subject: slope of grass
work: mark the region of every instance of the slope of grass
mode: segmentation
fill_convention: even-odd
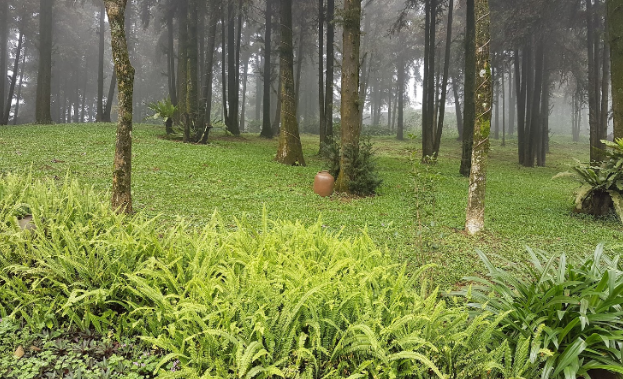
[[[185,144],[159,138],[163,128],[139,124],[134,131],[133,185],[135,208],[147,216],[160,214],[165,222],[174,222],[180,215],[199,227],[207,223],[215,209],[235,228],[234,218],[244,219],[253,226],[261,223],[262,209],[266,207],[269,219],[299,220],[309,225],[321,217],[325,229],[353,238],[365,227],[376,244],[386,244],[398,259],[439,265],[433,280],[444,287],[456,284],[463,276],[480,271],[475,248],[516,260],[524,259],[523,250],[526,245],[553,253],[565,252],[572,257],[590,253],[599,242],[606,242],[606,251],[620,251],[622,246],[621,233],[623,229],[616,219],[598,220],[571,214],[571,195],[577,185],[571,178],[551,179],[556,173],[567,170],[574,163],[573,158],[587,160],[588,145],[574,144],[562,138],[553,141],[547,168],[520,169],[516,162],[516,145],[512,141],[503,148],[497,140],[493,142],[488,180],[487,217],[487,232],[479,237],[468,237],[462,232],[468,181],[459,175],[460,144],[453,139],[444,139],[439,164],[425,169],[433,174],[426,197],[414,195],[412,152],[417,156],[418,141],[399,142],[389,137],[374,137],[383,184],[379,196],[353,199],[336,196],[321,198],[313,194],[311,187],[315,173],[325,167],[325,162],[317,156],[317,136],[303,135],[303,145],[308,167],[285,167],[273,161],[277,142],[251,135],[235,138],[216,133],[212,143],[206,146]],[[81,125],[27,126],[0,129],[0,172],[33,172],[33,176],[64,178],[67,172],[99,190],[108,190],[110,182],[115,130],[113,124]],[[422,211],[417,218],[416,206],[418,198],[431,214]]]

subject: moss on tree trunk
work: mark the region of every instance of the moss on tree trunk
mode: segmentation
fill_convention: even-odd
[[[476,112],[476,122],[473,136],[472,160],[466,218],[466,231],[472,235],[481,232],[484,228],[486,175],[486,165],[490,142],[489,137],[491,122],[491,108],[493,99],[491,81],[491,71],[489,50],[490,44],[490,13],[488,0],[475,0],[476,38],[476,90],[475,94]]]
[[[342,154],[340,158],[340,172],[336,181],[335,189],[339,192],[350,193],[349,185],[351,180],[346,173],[350,172],[349,168],[352,163],[351,155],[344,152],[352,152],[356,155],[359,144],[360,131],[359,92],[359,63],[361,15],[361,0],[345,0],[343,15],[343,52],[341,86],[341,132]]]
[[[292,30],[292,0],[281,0],[281,34],[280,57],[281,95],[281,110],[280,114],[281,122],[281,126],[279,136],[279,143],[276,160],[281,163],[291,165],[305,165],[299,133],[296,112],[296,104],[294,80],[293,57]]]
[[[124,28],[124,16],[127,0],[105,0],[106,9],[111,29],[111,41],[115,70],[117,76],[119,112],[116,139],[114,163],[112,195],[111,204],[113,209],[120,213],[132,213],[131,182],[132,131],[133,87],[135,71],[130,62]]]

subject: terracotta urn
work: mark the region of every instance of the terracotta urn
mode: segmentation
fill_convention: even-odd
[[[321,171],[317,173],[314,180],[313,189],[315,193],[323,197],[329,196],[333,193],[335,180],[333,176],[329,172],[325,170],[326,171]]]

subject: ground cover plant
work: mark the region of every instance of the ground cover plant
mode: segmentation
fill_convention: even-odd
[[[546,356],[541,378],[573,378],[590,376],[590,370],[606,370],[623,374],[623,358],[621,351],[623,344],[623,308],[623,273],[620,269],[618,256],[613,259],[603,254],[603,246],[599,246],[593,254],[577,264],[569,263],[565,255],[546,257],[544,253],[528,250],[528,261],[521,265],[526,278],[518,277],[492,264],[487,256],[480,253],[481,260],[488,270],[488,278],[472,277],[467,279],[477,284],[458,294],[466,297],[477,311],[503,316],[501,323],[503,333],[511,343],[522,338],[533,338],[532,357],[543,352]]]
[[[288,377],[380,377],[384,378],[443,377],[468,378],[487,375],[507,377],[537,370],[537,362],[528,360],[529,338],[522,339],[516,352],[508,343],[495,339],[501,317],[490,319],[487,314],[472,320],[463,306],[448,306],[435,290],[428,291],[418,275],[426,266],[413,273],[374,245],[367,235],[342,240],[324,229],[321,223],[306,227],[298,223],[262,221],[260,229],[240,221],[232,231],[216,216],[200,231],[181,220],[173,226],[164,227],[155,220],[114,214],[105,204],[103,195],[67,179],[62,185],[8,174],[0,179],[0,305],[0,347],[4,354],[0,360],[0,372],[7,377],[21,378],[69,374],[84,377],[136,377],[151,369],[163,377]],[[35,228],[22,229],[17,221],[25,208],[31,210]],[[71,327],[85,334],[71,338]],[[126,349],[128,342],[136,348]]]

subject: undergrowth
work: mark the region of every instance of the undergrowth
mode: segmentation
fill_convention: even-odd
[[[270,222],[265,216],[259,228],[239,220],[232,229],[215,214],[203,229],[192,228],[182,220],[165,229],[155,219],[119,216],[110,211],[104,196],[67,178],[62,185],[7,174],[0,181],[0,315],[6,320],[26,326],[35,333],[71,328],[120,340],[136,336],[162,354],[152,368],[160,377],[283,378],[330,378],[347,377],[410,378],[449,377],[458,378],[519,376],[538,367],[525,353],[530,339],[520,340],[516,350],[496,337],[501,319],[485,314],[472,320],[464,307],[440,299],[436,290],[429,290],[420,276],[427,266],[414,270],[396,264],[387,253],[376,248],[366,233],[349,239],[327,232],[320,221],[310,226],[287,222]],[[15,210],[26,206],[32,213],[35,229],[21,230]],[[6,369],[11,360],[1,359],[0,372]]]

